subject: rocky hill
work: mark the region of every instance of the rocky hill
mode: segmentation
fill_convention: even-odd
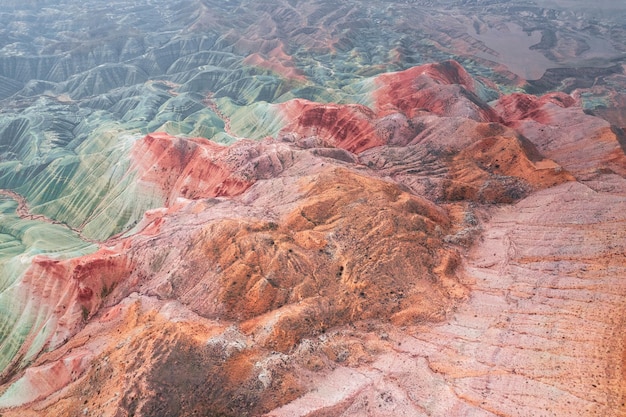
[[[557,6],[493,2],[341,2],[215,2],[208,0],[85,2],[81,1],[10,2],[0,14],[0,375],[1,416],[285,416],[623,416],[626,412],[626,142],[623,7],[606,18],[586,9],[570,12]],[[523,69],[507,48],[519,48],[527,64]]]

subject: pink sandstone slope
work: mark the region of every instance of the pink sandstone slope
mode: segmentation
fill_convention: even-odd
[[[281,106],[287,121],[278,138],[220,146],[200,140],[152,133],[136,143],[133,159],[142,180],[164,194],[165,207],[149,211],[131,232],[103,243],[101,251],[50,269],[61,268],[60,281],[75,277],[68,302],[88,307],[85,323],[75,317],[65,343],[40,354],[27,369],[17,370],[0,387],[2,416],[164,416],[181,415],[318,417],[327,416],[590,416],[617,417],[626,414],[626,350],[624,334],[626,299],[626,174],[621,139],[605,121],[584,114],[573,99],[558,94],[539,98],[518,94],[501,98],[492,108],[476,96],[472,79],[454,62],[378,77],[372,94],[378,107],[290,101]],[[404,92],[397,101],[388,89],[399,87]],[[32,268],[41,268],[51,262],[41,259]],[[457,106],[444,105],[453,97]]]

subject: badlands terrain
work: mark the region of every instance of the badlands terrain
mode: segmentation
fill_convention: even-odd
[[[523,417],[527,416],[618,417],[626,414],[626,7],[618,1],[538,0],[347,1],[149,0],[6,0],[0,12],[0,416],[65,416],[150,417],[191,416],[344,417],[352,416]]]

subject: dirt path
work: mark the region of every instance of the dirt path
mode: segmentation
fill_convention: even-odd
[[[224,114],[219,108],[216,103],[213,99],[213,93],[209,92],[203,102],[206,106],[214,112],[224,123],[224,132],[231,136],[236,137],[231,130],[231,125],[229,117]]]

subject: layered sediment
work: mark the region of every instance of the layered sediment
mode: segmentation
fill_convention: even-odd
[[[79,413],[149,415],[206,413],[236,415],[502,415],[545,412],[560,415],[619,415],[624,396],[621,328],[624,309],[621,274],[624,180],[619,169],[623,152],[618,135],[603,121],[583,113],[571,96],[554,95],[537,98],[520,94],[502,97],[493,107],[480,99],[470,76],[454,62],[383,76],[370,83],[376,107],[289,101],[274,110],[282,119],[278,137],[219,145],[206,140],[152,132],[127,146],[126,172],[162,206],[148,210],[130,231],[102,242],[95,253],[62,261],[39,255],[24,272],[19,284],[32,295],[58,307],[44,316],[58,324],[55,332],[37,335],[36,327],[21,343],[21,351],[35,352],[27,360],[17,352],[6,372],[1,404],[7,415],[42,412],[63,416]],[[421,108],[420,88],[395,96],[380,93],[401,80],[411,85],[429,85],[441,92]],[[561,129],[572,112],[589,119],[584,125],[590,139],[573,142]],[[444,106],[450,92],[472,100],[458,100],[455,109]],[[533,134],[542,129],[555,132],[550,141]],[[52,292],[43,290],[53,282],[67,282]],[[58,317],[56,311],[63,307],[70,314]]]
[[[623,66],[602,63],[619,56],[623,29],[567,11],[511,3],[467,2],[444,13],[428,2],[411,3],[251,2],[176,1],[165,6],[119,0],[106,7],[88,1],[85,7],[67,2],[67,12],[48,1],[39,13],[28,4],[9,3],[11,12],[0,12],[0,112],[0,413],[4,416],[390,416],[620,416],[626,414],[625,277],[626,229],[626,141],[620,115]],[[496,34],[514,43],[518,34],[539,42],[524,52],[546,58],[529,64],[528,73],[539,74],[546,60],[562,67],[528,83]],[[562,25],[557,36],[546,28],[559,19],[580,26],[575,30]],[[591,55],[589,45],[604,46],[604,52]],[[501,11],[488,19],[483,11]],[[99,20],[85,30],[92,16]]]

